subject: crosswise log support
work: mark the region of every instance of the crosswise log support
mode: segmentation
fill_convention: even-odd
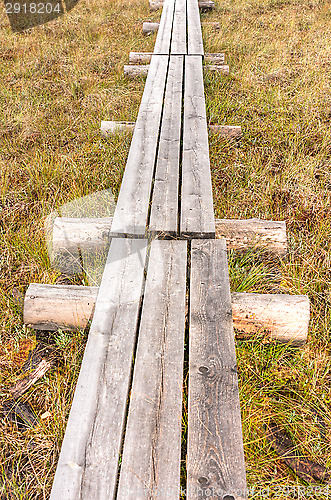
[[[310,312],[309,300],[307,296],[301,295],[247,293],[232,292],[231,296],[233,323],[234,327],[240,331],[240,336],[244,333],[245,338],[249,338],[253,335],[258,334],[262,335],[266,334],[270,338],[279,342],[288,342],[292,344],[300,345],[307,340]],[[85,329],[94,315],[95,304],[99,289],[98,287],[86,287],[71,285],[52,285],[30,284],[25,296],[24,305],[24,322],[30,327],[40,330],[74,330],[78,328]]]
[[[208,497],[208,491],[213,491],[218,498],[232,498],[237,500],[246,498],[246,484],[236,360],[232,321],[229,279],[225,239],[221,240],[193,240],[191,254],[190,309],[188,424],[187,487],[189,500]]]

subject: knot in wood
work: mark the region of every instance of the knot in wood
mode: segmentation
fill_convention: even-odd
[[[201,374],[206,375],[210,372],[210,368],[207,366],[202,365],[202,367],[201,365],[198,369]]]
[[[198,481],[201,486],[206,486],[210,483],[209,482],[208,478],[207,478],[203,476],[202,476],[198,478]]]

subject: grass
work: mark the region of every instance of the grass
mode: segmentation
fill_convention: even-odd
[[[237,342],[240,394],[248,483],[255,491],[250,498],[327,498],[325,493],[313,493],[278,457],[266,440],[265,426],[272,420],[289,434],[302,455],[331,468],[330,368],[330,252],[331,230],[330,207],[331,179],[331,11],[328,1],[310,0],[223,0],[214,12],[202,15],[204,20],[220,22],[220,33],[204,32],[206,52],[224,52],[231,71],[228,78],[205,73],[205,85],[208,120],[213,123],[242,125],[244,136],[239,146],[210,135],[210,147],[215,215],[224,218],[260,218],[287,221],[290,254],[287,259],[273,262],[251,252],[245,256],[232,253],[229,260],[232,291],[308,294],[311,302],[311,322],[307,346],[299,349],[253,339]],[[86,332],[76,332],[68,337],[60,332],[47,338],[23,326],[21,298],[30,282],[57,283],[64,279],[49,264],[43,228],[46,216],[65,203],[102,189],[110,189],[116,199],[130,144],[130,135],[117,136],[106,143],[99,140],[99,128],[101,119],[135,121],[144,85],[143,79],[131,83],[123,78],[122,71],[130,50],[152,51],[156,35],[142,37],[141,28],[143,20],[159,20],[160,12],[149,13],[147,2],[132,0],[125,2],[98,0],[82,0],[72,12],[60,19],[22,34],[11,34],[4,12],[0,16],[0,307],[1,323],[0,346],[1,381],[0,404],[7,398],[9,387],[16,382],[29,351],[41,340],[51,342],[56,350],[56,366],[21,398],[30,404],[39,418],[48,410],[52,416],[40,420],[39,426],[22,433],[9,420],[1,419],[0,448],[0,484],[2,498],[43,499],[48,497],[86,340]]]

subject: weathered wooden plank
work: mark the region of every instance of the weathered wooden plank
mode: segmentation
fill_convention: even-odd
[[[156,40],[154,48],[154,54],[170,54],[170,48],[171,36],[173,24],[173,17],[175,1],[173,0],[165,0],[162,12],[160,23]]]
[[[172,36],[171,45],[171,55],[183,55],[187,54],[186,37],[186,33],[187,27],[186,25],[187,21],[187,17],[186,0],[176,0],[175,7]]]
[[[112,233],[131,235],[144,235],[146,229],[152,183],[163,101],[168,63],[168,56],[153,56],[150,65],[143,95],[135,127],[130,149],[119,195],[113,219]]]
[[[182,176],[181,210],[180,231],[182,236],[215,237],[215,229],[212,192],[207,126],[202,67],[202,56],[186,56],[185,61],[184,119],[183,143]]]
[[[118,463],[125,418],[126,408],[139,309],[141,297],[147,244],[146,240],[121,238],[112,240],[105,270],[97,299],[95,311],[71,409],[51,494],[51,500],[58,500],[62,498],[68,500],[100,498],[113,498],[116,483]]]
[[[176,235],[178,228],[178,207],[179,185],[179,171],[181,128],[182,95],[183,73],[183,56],[171,56],[170,60],[163,115],[159,147],[154,185],[149,231],[153,233],[172,235]]]
[[[214,491],[214,497],[239,499],[246,498],[246,483],[237,375],[237,370],[232,322],[230,290],[225,240],[193,240],[191,256],[190,299],[189,389],[188,432],[188,500],[211,496],[207,492]]]
[[[187,34],[188,38],[188,49],[187,53],[190,55],[203,55],[204,53],[201,26],[199,9],[197,0],[187,0],[187,18],[188,30]]]
[[[154,240],[151,249],[137,350],[127,427],[124,446],[117,499],[131,498],[136,500],[150,498],[165,498],[178,499],[180,494],[181,424],[185,318],[186,272],[187,242],[171,240]]]

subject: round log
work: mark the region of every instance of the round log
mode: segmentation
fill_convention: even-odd
[[[278,294],[238,293],[231,293],[233,322],[234,328],[245,333],[245,337],[265,332],[272,339],[282,342],[290,342],[297,345],[304,343],[307,339],[310,311],[308,296]],[[26,294],[24,304],[24,323],[33,328],[40,330],[55,330],[59,328],[69,330],[80,328],[85,328],[92,317],[99,287],[89,287],[66,285],[50,285],[30,284]]]
[[[141,64],[150,63],[152,55],[152,53],[150,52],[130,52],[129,55],[129,63],[132,64]]]
[[[284,256],[287,251],[286,221],[266,221],[258,219],[237,220],[235,219],[215,219],[216,238],[225,237],[228,249],[240,250],[244,250],[248,247],[253,247],[273,253],[280,256]]]
[[[103,255],[108,250],[111,239],[111,232],[112,218],[77,218],[57,217],[54,221],[52,236],[52,245],[51,260],[53,266],[68,274],[81,272],[81,255]],[[252,247],[266,251],[283,257],[287,250],[286,222],[265,221],[257,219],[238,220],[234,219],[215,219],[216,237],[226,237],[227,249],[242,250]]]
[[[133,131],[135,126],[135,122],[110,121],[101,121],[101,135],[104,137],[108,137],[115,134],[120,132],[124,132]]]
[[[204,56],[204,60],[209,63],[211,63],[219,65],[224,65],[225,59],[225,54],[223,53],[206,53]]]
[[[68,274],[78,273],[82,272],[81,256],[103,254],[108,250],[110,242],[110,231],[112,222],[112,218],[77,218],[57,217],[54,221],[52,234],[51,257],[52,266]]]
[[[163,1],[154,1],[150,0],[149,3],[150,10],[153,11],[161,9],[163,6]]]
[[[148,35],[158,30],[159,26],[159,23],[157,22],[144,22],[143,25],[143,34]]]
[[[206,21],[201,23],[202,27],[209,29],[212,31],[218,32],[220,29],[220,23],[218,22],[208,22]]]
[[[268,294],[248,293],[231,293],[233,322],[235,328],[247,334],[252,334],[266,332],[270,338],[283,343],[292,343],[298,345],[303,344],[307,339],[310,314],[310,306],[308,297],[303,295]]]

